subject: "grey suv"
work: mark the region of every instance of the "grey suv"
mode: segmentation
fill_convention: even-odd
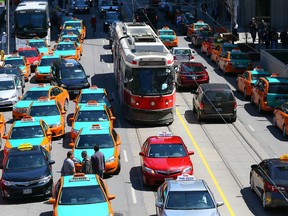
[[[211,83],[207,84],[200,84],[193,97],[193,112],[195,112],[199,122],[208,119],[217,119],[228,120],[231,122],[235,122],[237,117],[237,105],[235,97],[231,89],[228,84],[222,83]]]

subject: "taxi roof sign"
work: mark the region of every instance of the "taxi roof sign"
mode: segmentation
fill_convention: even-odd
[[[22,117],[21,122],[33,122],[36,120],[31,116],[23,116],[23,119]]]
[[[42,102],[49,101],[49,98],[46,96],[42,96],[38,98],[38,101]]]
[[[285,154],[281,156],[278,158],[281,160],[288,161],[288,154]]]
[[[86,106],[98,106],[98,102],[95,100],[89,100],[86,104]]]
[[[160,137],[172,137],[172,133],[170,132],[159,132],[158,135]]]
[[[19,150],[23,151],[28,150],[30,150],[34,147],[32,145],[28,143],[23,143],[25,144],[20,144],[18,147]]]
[[[182,174],[184,175],[180,175],[176,177],[178,178],[175,180],[186,181],[192,181],[196,180],[196,179],[194,175]]]
[[[37,85],[38,88],[42,88],[47,86],[43,83],[41,83]]]
[[[99,125],[101,124],[93,124],[90,129],[91,130],[100,130],[103,128]]]
[[[92,85],[91,84],[90,89],[98,89],[98,86],[96,85]]]
[[[90,181],[90,178],[85,176],[85,174],[83,173],[75,173],[71,179],[69,179],[69,182],[73,182],[86,181]]]

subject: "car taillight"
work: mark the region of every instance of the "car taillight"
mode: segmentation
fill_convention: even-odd
[[[234,110],[238,109],[237,108],[237,102],[235,100],[234,105]]]
[[[177,60],[177,58],[178,57],[174,56],[174,60]]]
[[[269,183],[270,182],[266,182],[265,181],[264,186],[265,191],[278,192],[279,192],[280,189],[281,191],[284,190],[285,192],[285,188],[281,187],[278,187]]]
[[[139,20],[139,16],[136,16],[136,20]]]
[[[202,101],[199,106],[200,111],[201,110],[204,110],[204,103]]]

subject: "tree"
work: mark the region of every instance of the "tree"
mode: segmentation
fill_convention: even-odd
[[[231,15],[230,30],[232,33],[233,23],[237,23],[237,9],[239,4],[238,0],[225,0],[227,6],[226,7],[227,10],[230,15]]]

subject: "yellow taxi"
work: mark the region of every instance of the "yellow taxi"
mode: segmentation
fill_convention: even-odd
[[[0,147],[1,149],[2,142],[2,138],[5,133],[6,124],[5,120],[4,115],[3,113],[0,113]]]
[[[47,124],[42,120],[35,120],[33,117],[29,116],[24,116],[22,120],[16,121],[13,123],[10,129],[7,134],[2,137],[6,140],[4,150],[4,154],[6,154],[11,148],[20,146],[22,144],[29,144],[33,146],[39,145],[43,146],[49,153],[52,149],[52,133],[48,124]]]
[[[210,26],[202,20],[199,20],[195,23],[189,25],[191,26],[188,26],[187,31],[187,37],[190,38],[191,41],[194,34],[196,31],[197,30],[205,30],[203,29],[211,31],[212,30]]]
[[[91,157],[94,153],[95,140],[97,140],[97,145],[99,145],[100,152],[104,153],[105,161],[105,174],[119,174],[121,169],[120,156],[120,148],[121,142],[120,137],[114,128],[108,127],[109,128],[104,127],[99,124],[95,124],[88,128],[81,128],[77,136],[76,140],[69,145],[72,149],[74,157],[78,162],[82,161],[81,155],[82,151],[86,151],[88,156]],[[78,173],[81,169],[81,163],[76,163],[75,166]]]
[[[178,45],[178,38],[174,30],[170,29],[168,26],[164,26],[162,29],[158,29],[157,32],[157,34],[165,46],[170,47],[168,48],[177,47]]]
[[[247,70],[251,70],[253,69],[252,62],[249,57],[247,53],[242,52],[238,49],[234,49],[231,51],[227,51],[222,55],[219,58],[217,63],[216,64],[218,65],[218,69],[222,70],[224,74],[231,73],[243,73]]]
[[[274,126],[279,128],[282,132],[284,138],[287,138],[288,130],[288,102],[286,102],[277,108],[276,106],[273,115],[273,124]]]

